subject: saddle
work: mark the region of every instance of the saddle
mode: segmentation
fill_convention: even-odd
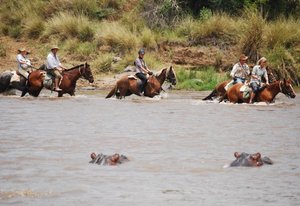
[[[54,76],[52,75],[48,72],[47,71],[43,82],[44,87],[51,90],[51,92],[54,88],[53,84],[54,82]]]
[[[243,98],[246,99],[250,97],[250,92],[251,94],[252,90],[249,85],[244,85],[240,88],[240,92],[243,93]]]
[[[143,85],[142,80],[140,79],[135,75],[129,75],[128,77],[129,81],[131,79],[132,80],[136,80],[137,81],[137,85],[140,91],[142,91]]]
[[[10,82],[10,83],[19,82],[20,82],[21,78],[21,74],[20,76],[19,72],[15,71],[11,71],[12,76]]]

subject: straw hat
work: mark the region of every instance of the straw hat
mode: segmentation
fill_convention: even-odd
[[[249,57],[244,54],[241,54],[239,60],[244,60],[245,62],[248,58]]]
[[[19,47],[18,52],[23,52],[27,51],[26,48],[22,47],[24,48],[20,48]]]
[[[60,48],[56,45],[53,45],[51,48],[51,50],[56,49],[58,50]]]
[[[261,62],[266,62],[268,60],[264,57],[262,57],[257,61],[257,65],[260,65]]]

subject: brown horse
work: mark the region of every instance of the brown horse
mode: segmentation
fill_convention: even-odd
[[[226,93],[225,86],[232,80],[226,80],[226,81],[219,83],[210,94],[206,97],[201,100],[213,100],[215,98],[220,97],[224,97]]]
[[[64,95],[63,94],[67,93],[74,97],[75,93],[75,89],[77,80],[81,77],[83,77],[91,83],[93,83],[94,79],[89,64],[85,63],[85,64],[78,65],[69,69],[63,71],[62,74],[63,77],[60,84],[60,88],[63,90],[58,92],[58,97],[62,97]],[[50,90],[53,90],[53,84],[52,77],[48,76],[45,71],[40,70],[36,70],[36,71],[31,72],[28,79],[28,90],[23,91],[21,96],[24,96],[27,92],[31,95],[37,97],[42,89],[44,87]]]
[[[282,81],[278,81],[274,82],[269,85],[263,87],[255,96],[254,102],[264,102],[269,103],[273,102],[276,95],[280,92],[284,94],[289,97],[293,98],[297,97],[292,86],[290,80],[285,80],[285,79]],[[238,83],[237,83],[227,90],[226,94],[230,102],[235,103],[242,103],[244,102],[249,103],[250,97],[244,98],[243,96],[243,92],[239,91],[243,85],[244,84]]]
[[[176,77],[175,70],[174,72],[172,65],[169,69],[165,68],[161,70],[158,74],[154,75],[152,75],[149,77],[145,87],[144,96],[151,97],[151,98],[160,93],[162,89],[162,85],[165,81],[165,80],[169,81],[172,85],[176,85],[177,82]],[[113,89],[112,89],[106,97],[107,98],[109,98],[115,95],[116,95],[117,98],[122,99],[120,98],[125,98],[125,96],[129,96],[132,94],[137,94],[135,95],[141,96],[140,89],[140,81],[138,78],[131,76],[127,76],[127,75],[118,80],[117,82]]]

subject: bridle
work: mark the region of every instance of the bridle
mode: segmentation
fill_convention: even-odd
[[[291,91],[288,90],[285,85],[283,87],[282,84],[284,82],[280,81],[279,84],[279,88],[281,93],[285,94],[287,97],[291,97],[292,95],[293,90]],[[290,83],[289,86],[290,87],[291,87]]]

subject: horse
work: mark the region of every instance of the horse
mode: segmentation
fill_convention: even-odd
[[[0,75],[0,93],[2,93],[10,90],[15,89],[22,91],[27,88],[25,86],[26,84],[26,79],[21,75],[17,73],[19,72],[11,71],[6,71],[1,74]],[[39,75],[43,75],[43,73],[42,73]]]
[[[90,66],[88,63],[84,63],[65,70],[61,73],[63,77],[60,84],[60,88],[63,90],[58,92],[58,97],[62,97],[64,95],[63,94],[67,93],[72,96],[76,95],[75,94],[75,89],[77,80],[81,77],[82,77],[91,83],[95,82],[91,71]],[[44,86],[46,89],[53,90],[53,83],[52,76],[45,74],[45,71],[41,70],[35,70],[29,74],[28,81],[28,89],[23,91],[21,96],[23,97],[27,92],[31,95],[37,97],[40,93]]]
[[[146,96],[152,98],[156,95],[161,94],[159,93],[163,90],[162,86],[165,81],[169,81],[172,85],[176,85],[177,81],[175,72],[172,66],[171,65],[169,69],[165,68],[163,69],[155,75],[150,75],[147,82],[145,87],[144,96]],[[116,82],[116,84],[108,94],[105,98],[109,98],[115,95],[116,95],[117,98],[122,99],[120,98],[125,98],[125,96],[130,96],[131,94],[135,94],[139,96],[141,96],[140,90],[140,86],[141,82],[140,81],[137,77],[133,76],[126,76],[128,75],[124,76]]]
[[[287,80],[285,79],[282,81],[276,81],[268,85],[262,87],[260,91],[255,95],[254,101],[257,102],[264,102],[269,103],[273,102],[275,97],[280,92],[284,94],[288,97],[294,98],[297,96],[296,95],[293,88],[291,84],[291,80]],[[244,102],[249,103],[250,99],[250,95],[246,96],[245,98],[242,91],[241,93],[241,87],[245,84],[239,83],[237,83],[227,90],[226,95],[229,101],[233,103],[242,103]]]
[[[213,100],[215,98],[220,97],[224,97],[226,93],[226,88],[225,90],[226,85],[232,80],[227,80],[225,81],[224,81],[218,84],[209,95],[202,99],[203,100]]]

